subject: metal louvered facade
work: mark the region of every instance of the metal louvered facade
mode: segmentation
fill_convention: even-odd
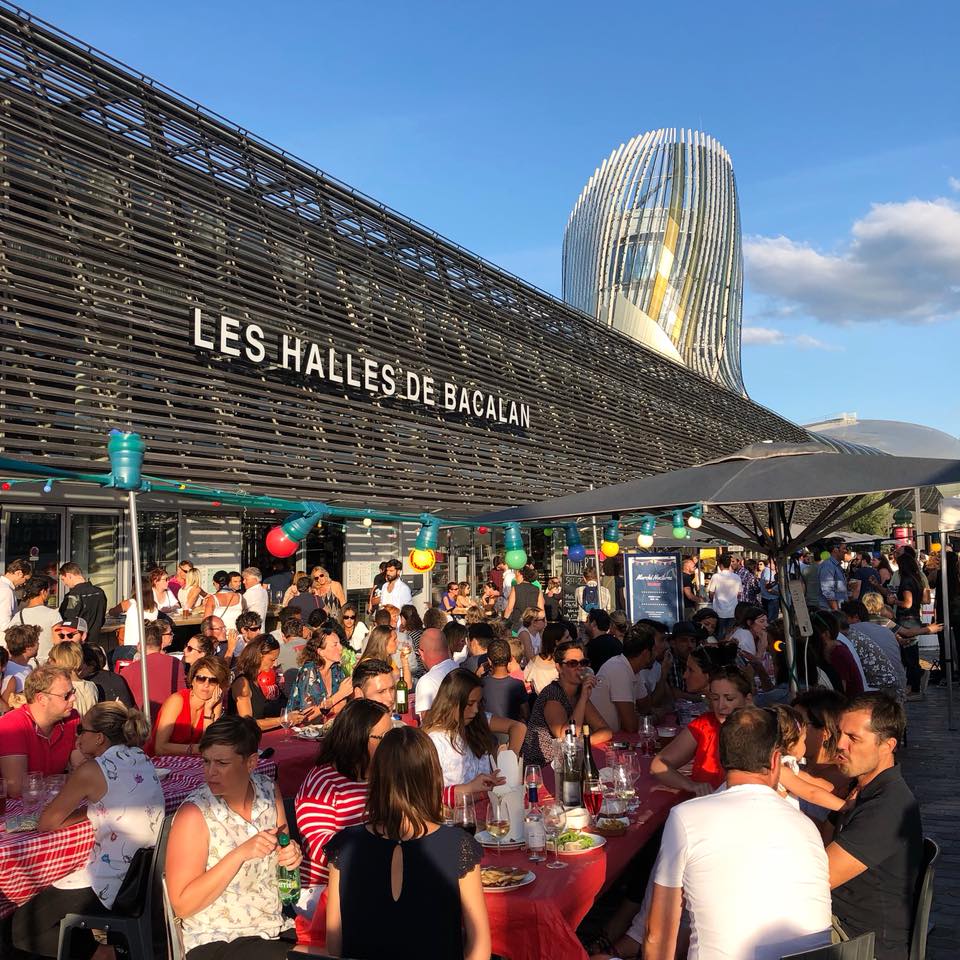
[[[663,129],[639,135],[613,152],[594,173],[578,199],[566,226],[563,256],[563,296],[567,302],[728,389],[745,395],[740,362],[740,337],[743,285],[740,215],[732,163],[726,150],[714,139],[696,131]]]
[[[76,468],[101,459],[106,431],[113,426],[139,430],[148,442],[147,474],[345,504],[464,514],[699,462],[761,439],[803,439],[805,432],[770,411],[649,350],[131,70],[0,4],[0,448],[8,454]],[[307,374],[277,360],[283,338],[317,348],[320,367]],[[404,370],[434,376],[438,401],[434,406],[405,397]],[[396,368],[395,393],[362,384],[365,362]],[[242,333],[257,328],[268,348],[254,361]],[[337,382],[329,366],[339,358],[339,380],[349,352],[357,384]],[[468,392],[449,408],[441,402],[446,383]],[[222,317],[231,318],[242,339],[223,338]]]

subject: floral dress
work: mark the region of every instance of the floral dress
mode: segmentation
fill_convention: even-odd
[[[276,878],[277,858],[275,854],[244,862],[222,894],[208,906],[181,921],[185,951],[208,943],[233,941],[242,937],[258,937],[274,941],[290,923],[282,915]],[[207,871],[233,850],[260,831],[274,828],[278,825],[274,783],[267,775],[255,774],[251,777],[254,793],[250,821],[231,810],[222,798],[214,796],[206,784],[192,794],[184,802],[193,803],[204,817],[208,832]]]
[[[319,666],[313,660],[302,666],[299,671],[289,698],[288,707],[293,710],[301,710],[310,705],[320,705],[323,700],[333,696],[347,675],[342,665],[338,661],[332,665],[330,677],[332,690],[326,690]]]

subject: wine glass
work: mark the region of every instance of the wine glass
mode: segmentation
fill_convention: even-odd
[[[44,792],[44,774],[35,770],[27,773],[23,781],[22,794],[24,814],[39,815],[37,808],[42,800]]]
[[[455,823],[474,837],[477,831],[477,824],[474,797],[470,794],[466,794],[462,796],[457,804],[454,814],[454,821]]]
[[[543,821],[545,837],[549,840],[553,840],[555,857],[553,861],[546,864],[548,869],[559,869],[566,868],[567,864],[559,860],[559,851],[557,839],[564,829],[566,822],[566,812],[562,804],[556,803],[549,803],[543,809]]]
[[[642,716],[639,723],[640,743],[642,755],[648,757],[654,756],[655,752],[655,748],[656,728],[652,717],[648,716]]]
[[[595,823],[603,804],[603,786],[600,778],[589,778],[584,781],[583,786],[583,799],[584,805],[590,813],[593,821]]]
[[[287,705],[284,707],[280,716],[280,725],[283,730],[288,731],[294,724],[294,711]]]
[[[501,846],[502,838],[509,834],[511,825],[504,798],[495,793],[491,793],[490,800],[490,810],[487,822],[486,829],[497,841],[497,853],[498,859],[502,853]]]

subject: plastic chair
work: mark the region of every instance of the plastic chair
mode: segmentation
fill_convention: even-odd
[[[925,837],[923,843],[923,860],[917,886],[917,893],[913,916],[912,933],[909,960],[925,960],[930,915],[933,896],[933,884],[936,862],[940,853],[939,845],[931,838]]]
[[[132,860],[113,909],[99,914],[68,914],[61,919],[57,960],[69,960],[71,934],[75,929],[102,930],[109,935],[123,937],[127,943],[129,955],[137,960],[166,959],[167,949],[162,921],[162,904],[160,879],[172,815],[164,819],[157,846],[139,850]]]
[[[780,960],[874,960],[875,952],[875,932],[868,932],[850,940],[809,950],[782,956]]]
[[[164,917],[167,934],[168,949],[167,960],[184,960],[186,953],[183,942],[182,932],[171,904],[164,873],[161,877]]]

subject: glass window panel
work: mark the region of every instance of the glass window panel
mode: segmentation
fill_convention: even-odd
[[[117,515],[103,514],[84,514],[70,513],[70,560],[80,566],[89,582],[103,589],[107,597],[108,610],[119,601],[117,588],[118,572],[117,560],[119,553],[119,519]]]
[[[163,567],[172,575],[179,559],[179,515],[175,512],[138,512],[138,526],[141,570],[146,571],[155,566]]]

